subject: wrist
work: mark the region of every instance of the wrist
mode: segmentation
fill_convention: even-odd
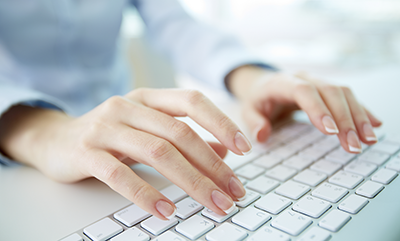
[[[20,105],[10,108],[0,119],[0,151],[13,160],[29,165],[38,167],[40,161],[44,161],[45,150],[51,142],[48,141],[51,136],[55,134],[62,124],[67,120],[72,119],[65,114],[65,113],[58,111],[47,109],[36,108]]]
[[[225,80],[225,84],[228,90],[235,96],[240,99],[246,99],[254,85],[260,78],[264,78],[269,75],[273,75],[276,74],[276,71],[263,68],[253,65],[245,65],[237,68],[232,71],[226,76]]]

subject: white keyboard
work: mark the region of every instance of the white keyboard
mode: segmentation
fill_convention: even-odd
[[[160,191],[175,203],[178,209],[176,217],[166,221],[159,220],[133,204],[118,211],[66,237],[61,241],[102,241],[106,240],[119,241],[145,241],[149,240],[166,241],[200,240],[217,241],[238,241],[242,240],[257,241],[271,240],[276,241],[300,240],[305,241],[324,241],[332,239],[368,205],[397,177],[400,170],[400,138],[387,138],[379,137],[379,143],[370,147],[363,144],[363,153],[358,155],[347,153],[342,149],[336,136],[326,136],[310,125],[296,122],[284,126],[273,133],[266,144],[254,147],[253,153],[245,157],[230,155],[226,158],[226,162],[233,169],[247,189],[246,199],[236,203],[237,207],[226,216],[221,216],[204,207],[190,197],[174,184]]]

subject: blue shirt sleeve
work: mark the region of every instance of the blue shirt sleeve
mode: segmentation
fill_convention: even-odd
[[[172,60],[178,69],[186,72],[199,80],[204,81],[220,89],[225,89],[224,79],[226,75],[236,68],[245,65],[253,64],[263,66],[272,69],[276,69],[249,53],[241,43],[234,37],[223,33],[203,24],[198,23],[187,14],[178,1],[174,0],[133,0],[132,2],[138,10],[144,21],[147,27],[147,35],[152,43]]]

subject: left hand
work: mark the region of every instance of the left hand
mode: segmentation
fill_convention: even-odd
[[[304,110],[307,114],[311,122],[323,133],[329,135],[337,134],[343,148],[348,152],[357,153],[361,152],[361,145],[360,140],[369,145],[376,143],[377,139],[373,131],[373,127],[381,126],[381,122],[357,101],[351,90],[347,87],[333,85],[323,81],[312,78],[304,74],[295,76],[290,75],[278,72],[271,72],[255,66],[242,66],[232,72],[227,79],[227,85],[234,95],[242,101],[244,118],[253,133],[254,137],[260,142],[266,141],[272,129],[271,122],[295,110],[300,109]]]

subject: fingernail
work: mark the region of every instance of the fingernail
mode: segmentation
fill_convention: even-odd
[[[355,152],[360,153],[361,151],[361,145],[358,137],[355,131],[351,130],[347,133],[347,140],[349,148],[349,149],[351,152]]]
[[[366,123],[363,125],[363,129],[365,137],[367,141],[377,141],[377,138],[375,134],[371,125],[372,124]]]
[[[165,201],[161,200],[156,203],[156,208],[163,216],[169,220],[174,217],[177,211],[176,208],[169,203]]]
[[[235,207],[235,205],[233,201],[230,198],[219,191],[218,190],[214,190],[212,193],[212,199],[215,205],[219,207],[221,209],[227,214],[233,211]]]
[[[239,200],[245,198],[246,192],[242,184],[237,178],[233,177],[232,176],[229,183],[229,187],[232,194]]]
[[[325,116],[322,118],[322,122],[324,126],[326,131],[331,134],[338,134],[339,132],[339,131],[333,119],[329,116]]]
[[[243,155],[249,154],[252,148],[251,144],[250,143],[247,139],[242,133],[238,131],[235,136],[235,140],[234,141],[237,148],[241,151]]]

